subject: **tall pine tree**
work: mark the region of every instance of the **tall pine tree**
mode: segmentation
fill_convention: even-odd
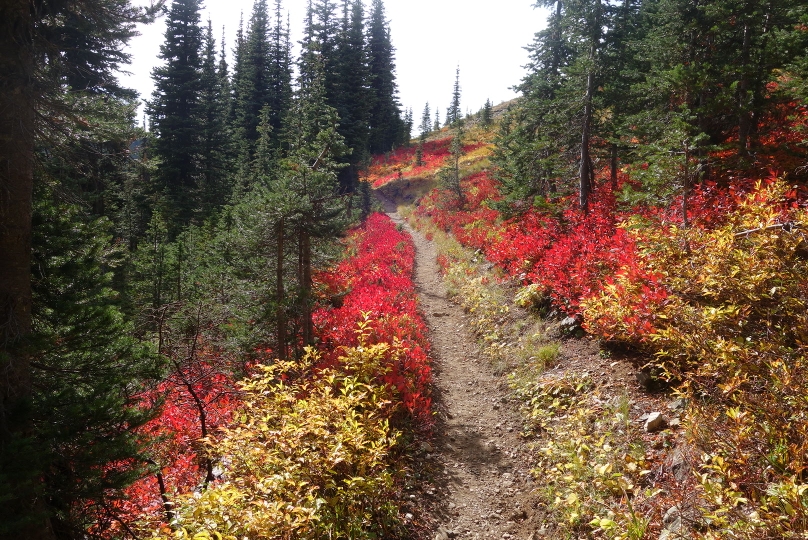
[[[230,191],[228,183],[230,162],[228,149],[231,139],[227,126],[227,116],[229,104],[226,64],[223,57],[217,67],[215,52],[215,41],[213,37],[212,24],[209,19],[204,39],[203,59],[201,78],[201,90],[199,98],[199,108],[201,135],[200,140],[200,189],[201,215],[208,216],[217,207],[229,199]]]
[[[200,24],[200,0],[174,0],[169,11],[164,41],[159,57],[166,63],[152,71],[155,89],[148,108],[151,119],[151,128],[155,135],[154,152],[160,163],[158,179],[167,197],[168,211],[177,224],[189,224],[198,214],[200,207],[200,182],[201,166],[200,162],[202,125],[199,102],[202,88],[202,59],[203,33]]]
[[[462,119],[462,114],[460,102],[461,96],[461,92],[459,80],[459,65],[456,70],[456,78],[454,83],[450,105],[447,111],[446,121],[447,125],[454,126]]]
[[[395,146],[404,142],[405,128],[398,102],[395,72],[394,48],[391,41],[388,21],[386,20],[384,6],[382,0],[373,0],[367,30],[368,62],[371,112],[369,118],[369,148],[372,153],[381,153],[389,151]]]

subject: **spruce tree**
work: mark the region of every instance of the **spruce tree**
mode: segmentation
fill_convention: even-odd
[[[189,224],[198,214],[200,207],[200,162],[202,125],[199,100],[202,88],[202,57],[203,35],[200,25],[200,0],[173,0],[168,16],[164,42],[161,46],[159,58],[166,62],[152,71],[155,89],[148,108],[151,119],[151,128],[155,135],[154,151],[161,163],[158,172],[159,183],[167,196],[172,218],[179,224]]]
[[[440,170],[438,174],[439,185],[444,189],[450,191],[455,200],[458,209],[463,209],[465,205],[465,197],[462,189],[459,162],[464,152],[463,147],[465,131],[462,123],[459,123],[451,142],[449,156],[447,156],[446,163]]]
[[[403,138],[404,142],[408,144],[412,137],[412,129],[414,125],[413,112],[412,108],[408,108],[405,112],[404,117],[403,134]]]
[[[495,157],[504,194],[508,200],[533,202],[536,196],[545,197],[556,192],[572,192],[573,180],[579,173],[581,132],[569,128],[573,125],[581,125],[586,82],[581,59],[586,53],[582,52],[576,20],[566,10],[567,4],[561,1],[543,3],[553,7],[546,28],[536,34],[534,41],[528,48],[530,55],[527,75],[517,89],[525,96],[506,116],[498,134]]]
[[[395,74],[394,51],[390,38],[390,32],[382,0],[373,0],[367,30],[368,59],[371,113],[369,119],[369,148],[372,153],[383,153],[404,142],[404,124],[399,107]]]
[[[423,147],[427,136],[431,130],[431,113],[428,101],[425,105],[422,115],[421,122],[419,126],[419,141],[416,153],[415,166],[419,166],[423,165]]]
[[[358,170],[369,157],[368,146],[368,126],[369,106],[368,71],[364,30],[364,8],[361,0],[343,0],[342,27],[338,37],[334,61],[336,65],[338,78],[335,86],[336,94],[332,103],[339,116],[339,132],[345,139],[345,143],[352,151],[345,159],[349,166],[339,171],[340,190],[344,193],[351,193],[355,191],[358,181]]]
[[[333,238],[339,235],[346,225],[343,215],[344,209],[338,190],[337,171],[345,165],[339,162],[348,149],[338,131],[338,117],[335,109],[326,103],[323,67],[317,56],[312,56],[313,62],[307,65],[311,71],[299,83],[299,89],[284,132],[287,138],[288,153],[284,160],[280,178],[272,189],[284,193],[295,193],[296,202],[287,222],[297,241],[298,293],[297,307],[302,329],[301,339],[304,345],[312,344],[313,336],[312,309],[313,305],[311,272],[314,244],[317,240]]]
[[[142,408],[138,396],[147,383],[158,379],[161,365],[151,348],[133,339],[133,329],[121,312],[112,287],[112,269],[121,255],[112,246],[109,220],[91,218],[74,206],[59,201],[53,189],[39,188],[34,217],[34,342],[39,350],[33,379],[38,389],[33,401],[33,420],[44,463],[43,477],[52,514],[51,525],[60,538],[81,538],[92,524],[102,529],[118,518],[114,513],[115,500],[123,496],[120,489],[145,473],[144,438],[133,431],[155,412]]]
[[[269,80],[270,90],[267,103],[268,111],[268,119],[271,132],[275,134],[271,143],[273,148],[277,148],[280,144],[280,135],[282,131],[283,120],[292,104],[293,93],[292,84],[292,55],[289,26],[284,27],[282,16],[282,0],[275,0],[275,19],[270,41],[270,59]]]
[[[258,126],[261,120],[261,110],[268,104],[271,87],[270,78],[271,61],[270,56],[270,26],[267,0],[255,0],[245,37],[240,44],[237,59],[239,71],[234,83],[237,84],[237,96],[234,102],[235,112],[235,134],[240,145],[239,160],[242,164],[249,163],[253,158],[256,143],[259,139]]]
[[[461,108],[460,103],[461,93],[459,79],[459,65],[456,70],[456,76],[449,108],[447,110],[447,114],[446,121],[447,125],[453,126],[457,124],[462,118]]]
[[[200,139],[200,192],[201,216],[208,216],[217,207],[229,198],[229,188],[227,184],[229,168],[228,149],[231,140],[227,128],[227,112],[229,105],[228,89],[223,85],[227,80],[226,63],[217,70],[215,54],[215,41],[213,37],[212,24],[209,19],[204,39],[204,44],[199,107],[201,135]]]
[[[428,134],[432,129],[431,118],[431,113],[428,101],[425,105],[422,115],[421,122],[419,125],[419,136],[422,142],[423,142]]]
[[[493,120],[493,106],[489,98],[485,103],[481,112],[480,119],[481,125],[485,127],[490,126]]]
[[[238,131],[237,114],[237,104],[241,102],[240,90],[245,69],[246,48],[244,36],[243,11],[240,18],[236,34],[236,39],[233,51],[234,62],[233,67],[232,77],[230,81],[231,99],[230,107],[228,113],[228,118],[234,139],[233,143],[234,145],[238,143],[236,135]]]
[[[75,245],[92,240],[95,231],[86,236],[85,220],[65,220],[52,228],[43,228],[41,222],[32,223],[35,156],[47,159],[48,140],[60,129],[63,135],[84,119],[69,116],[52,117],[44,112],[55,110],[69,90],[65,82],[92,94],[117,95],[117,82],[107,76],[128,59],[122,48],[134,32],[134,24],[152,16],[124,1],[46,3],[14,0],[0,3],[0,185],[0,254],[0,355],[3,375],[0,379],[0,538],[38,540],[83,535],[81,519],[72,521],[71,509],[85,509],[90,501],[80,499],[103,484],[108,494],[121,486],[126,479],[107,469],[112,452],[122,450],[118,457],[133,457],[129,450],[107,446],[102,422],[83,416],[90,408],[99,407],[94,413],[114,415],[114,392],[125,387],[131,389],[138,381],[126,380],[126,371],[116,383],[107,384],[119,372],[107,365],[106,383],[93,384],[93,373],[87,370],[71,374],[83,378],[81,386],[70,388],[74,380],[54,381],[60,387],[54,392],[45,382],[59,376],[36,366],[32,359],[53,361],[57,368],[66,367],[53,345],[72,349],[100,367],[102,355],[88,355],[82,344],[95,338],[86,326],[61,340],[58,335],[82,319],[98,324],[98,336],[103,342],[105,329],[120,330],[103,317],[95,318],[92,314],[106,311],[110,296],[92,294],[99,288],[78,284],[81,280],[104,280],[96,267],[75,278],[75,285],[65,302],[79,317],[61,316],[61,308],[43,310],[38,298],[44,284],[37,277],[36,294],[32,293],[32,245],[43,246],[41,234],[48,236],[44,244],[67,263],[80,254]],[[69,409],[54,410],[45,402],[71,393],[78,397],[74,417],[64,418]],[[86,476],[77,479],[70,474],[54,479],[65,457],[71,466],[82,467]],[[44,339],[48,323],[43,322],[48,318],[62,326],[55,341]],[[77,241],[73,246],[57,246],[56,237],[50,238],[50,232]],[[59,451],[86,448],[88,454],[59,456]],[[54,211],[57,220],[67,214],[60,209]],[[75,427],[88,430],[76,437]],[[36,144],[45,150],[35,155]],[[58,277],[69,283],[70,274]],[[109,472],[108,483],[99,479]],[[97,444],[98,453],[87,447]]]

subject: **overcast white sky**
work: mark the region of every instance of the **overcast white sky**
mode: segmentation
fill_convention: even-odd
[[[521,81],[528,55],[523,47],[532,42],[533,35],[544,27],[546,18],[545,10],[532,8],[534,0],[385,0],[384,4],[396,53],[396,70],[400,101],[404,107],[413,109],[416,127],[419,122],[425,103],[429,102],[434,115],[435,106],[440,107],[442,120],[451,97],[456,67],[460,66],[461,106],[464,111],[477,112],[489,97],[494,104],[509,100],[517,96],[510,88]],[[162,17],[153,24],[140,28],[141,35],[130,42],[129,52],[133,55],[129,76],[122,76],[124,84],[139,91],[142,98],[150,97],[153,87],[150,75],[152,68],[158,64],[159,45],[164,41],[165,21]],[[210,17],[218,42],[224,25],[228,53],[231,57],[240,15],[244,13],[245,27],[251,13],[253,0],[205,0],[202,18],[204,25]],[[306,0],[284,0],[283,8],[289,13],[293,43],[301,39]],[[366,0],[366,11],[371,1]]]

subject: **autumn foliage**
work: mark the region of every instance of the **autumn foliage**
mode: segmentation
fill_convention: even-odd
[[[648,355],[646,369],[674,386],[689,404],[685,420],[699,461],[696,482],[701,512],[712,526],[698,537],[717,538],[730,531],[739,537],[790,537],[808,529],[808,493],[804,484],[808,433],[805,429],[808,337],[808,245],[805,191],[778,178],[777,173],[740,175],[729,167],[691,189],[685,202],[681,191],[662,206],[620,202],[620,191],[637,189],[630,166],[620,173],[617,184],[598,183],[586,213],[580,211],[573,196],[545,199],[533,205],[512,206],[510,219],[500,213],[498,184],[487,171],[472,172],[460,180],[467,204],[459,206],[451,193],[435,189],[420,200],[413,221],[428,232],[431,226],[449,233],[459,242],[478,251],[521,287],[516,299],[525,307],[540,305],[577,318],[586,330],[608,342],[622,344]],[[451,257],[439,260],[448,273],[453,272]],[[605,518],[596,524],[604,532],[614,524]],[[726,164],[730,158],[718,151],[712,158]],[[779,162],[772,144],[771,164]]]
[[[417,310],[417,298],[412,280],[415,257],[414,245],[409,235],[397,229],[389,219],[381,214],[373,214],[365,224],[350,235],[347,241],[347,250],[351,255],[332,270],[320,273],[317,278],[321,284],[323,295],[336,300],[340,307],[321,307],[314,315],[325,363],[334,365],[345,347],[357,346],[359,337],[355,331],[358,323],[368,319],[363,338],[369,344],[386,343],[401,353],[382,377],[382,381],[393,386],[398,390],[407,413],[425,426],[430,422],[431,401],[427,390],[431,382],[431,369],[428,357],[429,346],[426,336],[426,327]]]
[[[154,467],[165,487],[161,496],[157,476],[143,479],[130,489],[130,506],[122,510],[140,518],[135,528],[159,538],[396,538],[402,530],[395,501],[402,470],[399,464],[405,434],[431,428],[431,372],[424,324],[417,312],[413,282],[414,248],[411,239],[383,215],[374,214],[344,241],[348,256],[332,269],[320,272],[316,279],[322,302],[314,315],[320,344],[299,359],[254,366],[250,377],[239,383],[210,371],[205,363],[175,373],[154,394],[166,396],[162,416],[146,428],[163,439]],[[194,395],[205,400],[210,431],[205,438],[200,435],[198,402]],[[206,483],[201,463],[215,463],[215,479]]]

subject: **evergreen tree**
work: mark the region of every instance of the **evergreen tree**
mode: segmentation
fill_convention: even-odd
[[[452,96],[449,108],[447,110],[447,114],[446,121],[447,125],[455,125],[462,119],[462,115],[460,105],[460,101],[461,93],[459,81],[459,65],[456,70],[456,79],[453,88]]]
[[[457,127],[455,134],[450,144],[450,152],[446,164],[442,167],[438,173],[438,177],[439,185],[444,189],[450,191],[454,198],[458,209],[463,209],[465,205],[465,197],[462,189],[459,163],[464,151],[463,150],[465,132],[462,122]]]
[[[270,26],[267,0],[256,0],[248,25],[246,36],[238,46],[237,61],[239,72],[235,80],[237,96],[234,102],[235,114],[235,134],[238,140],[240,163],[247,164],[252,161],[255,150],[255,145],[259,138],[258,127],[261,120],[261,110],[269,103],[271,89],[270,72],[272,62],[270,58]]]
[[[91,524],[102,528],[115,519],[114,500],[123,497],[119,489],[144,474],[144,439],[133,431],[154,413],[140,407],[138,394],[146,381],[155,381],[160,373],[160,364],[150,348],[132,339],[133,330],[116,305],[116,294],[111,290],[112,274],[116,253],[111,247],[110,224],[106,219],[93,219],[79,211],[77,207],[59,202],[50,190],[39,189],[34,220],[34,339],[38,350],[34,377],[38,390],[33,401],[34,427],[46,466],[43,471],[53,527],[59,538],[82,538]]]
[[[435,113],[435,119],[433,127],[433,131],[439,131],[441,127],[440,115],[440,111],[439,108],[436,108]]]
[[[337,0],[314,0],[312,4],[313,11],[312,20],[313,24],[312,31],[323,75],[323,83],[326,102],[332,106],[338,104],[340,89],[340,67],[338,59],[341,28],[340,20],[337,14]],[[345,17],[343,13],[342,25],[344,26]]]
[[[200,0],[174,0],[169,11],[164,42],[161,46],[159,56],[166,64],[153,70],[152,75],[155,85],[154,95],[148,105],[152,130],[155,134],[154,153],[159,160],[158,179],[167,197],[172,217],[179,224],[188,224],[197,216],[200,206],[200,163],[202,124],[199,101],[202,88],[202,56],[203,36],[200,24]]]
[[[566,79],[563,74],[573,63],[576,56],[574,46],[567,40],[573,35],[568,30],[560,0],[551,13],[546,28],[536,34],[534,41],[528,48],[530,55],[528,73],[517,88],[524,97],[506,116],[500,127],[496,142],[495,161],[498,166],[498,174],[507,200],[532,202],[536,196],[546,196],[563,188],[573,173],[570,168],[575,159],[575,151],[578,145],[570,126],[579,112],[579,99],[564,91]]]
[[[407,108],[404,115],[403,136],[403,140],[408,144],[412,137],[412,129],[414,124],[412,108]]]
[[[368,158],[368,126],[369,106],[368,71],[364,30],[364,8],[361,0],[343,0],[343,13],[342,26],[338,39],[334,62],[337,67],[336,95],[333,104],[339,116],[339,132],[345,139],[346,145],[353,151],[345,158],[349,166],[339,171],[340,190],[344,193],[351,193],[355,191],[358,181],[358,169]]]
[[[371,112],[369,119],[369,148],[372,153],[383,153],[404,142],[404,123],[401,117],[397,95],[397,88],[395,76],[394,51],[390,38],[390,33],[382,0],[373,0],[367,30],[367,38]]]
[[[244,35],[243,14],[242,11],[240,18],[236,34],[236,40],[233,52],[234,60],[232,77],[230,82],[231,98],[230,107],[228,113],[228,118],[234,138],[234,144],[239,142],[235,140],[238,131],[237,114],[237,105],[241,100],[240,90],[244,83],[242,81],[244,74],[245,68],[246,48]]]
[[[275,22],[271,33],[270,50],[270,63],[269,78],[270,90],[268,100],[266,104],[268,108],[268,119],[271,132],[275,134],[272,144],[272,148],[277,148],[280,144],[283,120],[291,106],[293,94],[292,83],[292,56],[289,26],[284,27],[282,16],[282,0],[275,0]]]
[[[482,126],[486,127],[490,126],[493,120],[493,106],[490,100],[491,99],[487,99],[482,109],[480,116],[480,121]]]
[[[421,122],[419,125],[419,136],[421,141],[423,142],[428,134],[432,131],[431,118],[431,113],[428,101],[425,105],[422,115]]]
[[[423,111],[421,122],[419,126],[419,141],[416,153],[415,166],[423,166],[423,146],[426,141],[427,136],[431,130],[431,115],[429,103],[427,102]]]
[[[505,192],[512,199],[527,199],[571,187],[575,177],[580,197],[580,208],[586,210],[594,176],[591,142],[598,127],[593,122],[606,116],[594,112],[603,106],[598,91],[602,67],[603,31],[612,24],[600,0],[584,0],[573,2],[547,1],[540,5],[555,6],[546,29],[536,34],[534,42],[528,49],[532,55],[528,75],[519,87],[525,97],[503,125],[498,142],[497,158]],[[577,126],[577,132],[569,126]]]
[[[43,283],[37,274],[36,307],[32,290],[32,237],[39,248],[53,246],[52,254],[67,263],[80,258],[77,244],[94,241],[80,220],[68,219],[50,229],[32,221],[35,158],[47,159],[47,151],[35,155],[35,145],[47,146],[47,140],[60,130],[67,134],[80,119],[71,116],[52,118],[46,113],[60,108],[70,85],[93,94],[110,96],[118,94],[117,82],[109,76],[128,59],[122,48],[134,32],[134,24],[153,16],[123,1],[49,3],[12,0],[0,4],[0,185],[0,254],[0,366],[4,374],[0,379],[0,538],[37,540],[68,536],[83,525],[70,510],[88,507],[84,495],[95,496],[102,484],[108,495],[127,480],[110,469],[108,459],[133,455],[117,435],[106,445],[104,427],[123,427],[106,422],[111,416],[90,418],[85,414],[114,415],[117,391],[138,383],[124,378],[132,372],[121,373],[118,381],[110,382],[120,373],[109,364],[105,373],[81,369],[62,382],[38,360],[53,362],[57,368],[63,368],[61,352],[50,346],[55,344],[101,366],[110,356],[90,354],[94,330],[102,341],[121,330],[108,317],[109,295],[83,280],[105,280],[97,269],[86,268],[66,293],[65,303],[74,310],[62,318],[56,305],[43,309],[40,293],[56,282]],[[70,409],[52,410],[58,400],[71,394],[80,401],[69,403],[76,416],[65,418]],[[78,479],[70,473],[58,476],[65,459],[85,475]],[[49,319],[62,327],[56,330],[57,341],[47,339]],[[58,245],[67,237],[77,242],[71,246]],[[97,385],[91,380],[98,374],[107,377]],[[80,456],[67,454],[81,448],[88,451]],[[66,213],[59,209],[53,213],[57,221]],[[108,351],[112,351],[121,341],[111,340]],[[70,285],[70,274],[58,276]],[[41,241],[53,231],[57,236]],[[91,324],[72,327],[83,320]],[[71,387],[82,376],[81,384]],[[93,499],[100,505],[105,499]]]
[[[227,112],[229,104],[227,89],[223,84],[227,82],[226,63],[220,62],[218,71],[215,56],[215,43],[212,30],[212,25],[209,19],[204,39],[203,60],[201,78],[201,90],[199,98],[199,106],[201,137],[200,143],[200,182],[201,216],[207,216],[218,206],[228,199],[230,194],[227,183],[229,170],[228,149],[231,140],[227,128]]]
[[[296,202],[290,212],[287,226],[293,231],[297,242],[298,310],[302,329],[301,336],[303,344],[311,344],[313,339],[312,312],[313,305],[311,272],[312,268],[313,243],[321,239],[333,238],[339,235],[346,225],[343,215],[344,209],[338,190],[337,173],[345,165],[339,161],[348,150],[343,138],[338,131],[338,117],[335,109],[326,103],[323,67],[315,56],[306,79],[300,80],[298,93],[285,132],[287,137],[288,151],[279,180],[272,189],[277,192],[296,194]]]

